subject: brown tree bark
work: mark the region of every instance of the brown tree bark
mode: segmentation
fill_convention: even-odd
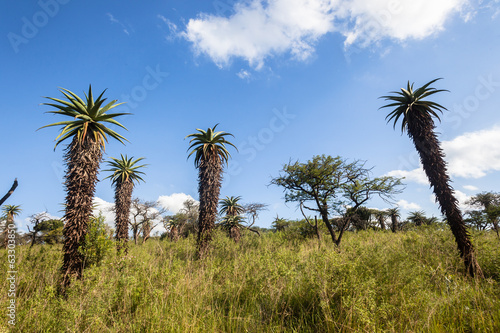
[[[198,252],[198,257],[201,259],[205,257],[209,249],[209,245],[212,239],[212,232],[215,227],[215,222],[218,211],[218,207],[221,183],[222,181],[222,162],[220,156],[216,155],[212,155],[201,159],[199,167],[199,198],[200,202],[199,211],[199,226],[197,242]]]
[[[480,278],[484,277],[481,269],[477,261],[475,250],[470,238],[470,234],[463,220],[461,212],[458,206],[458,202],[453,193],[453,189],[450,185],[450,179],[448,175],[444,154],[434,131],[435,126],[433,121],[429,114],[419,113],[409,113],[408,129],[408,133],[413,141],[418,152],[425,172],[431,185],[442,212],[446,217],[447,222],[455,238],[457,246],[466,268],[469,273],[473,278],[475,276]]]
[[[78,250],[84,243],[88,228],[88,222],[91,216],[93,207],[93,201],[99,165],[102,158],[102,151],[99,143],[87,137],[82,143],[78,143],[76,135],[71,143],[66,149],[65,156],[65,160],[67,167],[65,178],[66,196],[66,209],[64,217],[65,225],[63,230],[64,238],[63,252],[64,250],[63,263],[61,268],[62,278],[60,291],[64,294],[72,278],[81,278],[84,266],[84,257]]]

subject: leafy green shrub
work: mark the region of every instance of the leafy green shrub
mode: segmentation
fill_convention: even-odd
[[[113,250],[113,242],[108,226],[104,223],[105,217],[100,213],[97,217],[92,217],[89,222],[87,236],[86,234],[84,245],[80,247],[80,252],[85,256],[84,262],[86,266],[99,265],[104,258]]]

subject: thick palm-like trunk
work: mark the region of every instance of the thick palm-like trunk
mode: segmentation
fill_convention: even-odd
[[[81,278],[84,266],[84,260],[83,255],[79,252],[79,248],[84,242],[88,226],[88,222],[92,213],[93,204],[93,200],[99,165],[102,158],[102,150],[99,144],[88,137],[80,144],[75,137],[66,150],[65,155],[65,161],[67,166],[65,186],[66,188],[66,209],[64,217],[65,223],[63,232],[64,236],[63,256],[61,291],[64,293],[72,278]]]
[[[431,117],[427,114],[413,112],[408,120],[408,133],[413,141],[418,152],[425,172],[431,185],[442,212],[446,217],[448,223],[455,238],[460,254],[464,261],[466,268],[471,276],[483,277],[482,271],[477,261],[474,247],[470,239],[470,235],[463,221],[462,215],[458,207],[458,202],[453,193],[453,189],[450,185],[450,179],[448,175],[443,151],[440,147],[439,142],[434,132],[434,123]]]
[[[236,244],[237,243],[238,243],[241,237],[241,233],[239,227],[237,226],[231,226],[229,230],[229,234],[230,238],[234,240]]]
[[[385,230],[386,226],[385,228],[385,221],[383,217],[380,217],[378,221],[379,221],[380,228],[383,230]]]
[[[115,221],[116,227],[116,231],[117,249],[119,253],[122,249],[126,255],[128,251],[128,231],[130,208],[131,204],[131,200],[133,188],[133,183],[129,178],[125,181],[116,183],[115,192],[115,209],[116,217]]]
[[[398,228],[397,216],[393,215],[391,215],[391,230],[393,233],[397,233],[396,232]]]
[[[206,254],[208,250],[209,244],[212,238],[212,232],[215,226],[215,222],[218,211],[219,196],[222,179],[222,162],[219,155],[209,155],[201,159],[199,167],[199,198],[200,202],[199,209],[199,226],[197,242],[198,250],[198,257],[203,258]]]

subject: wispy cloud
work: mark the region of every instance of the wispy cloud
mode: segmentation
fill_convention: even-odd
[[[466,185],[462,187],[465,189],[471,191],[479,191],[479,188],[475,186],[470,185]]]
[[[120,21],[114,17],[111,13],[108,13],[106,14],[112,23],[114,23],[119,24],[122,28],[124,33],[128,35],[130,35],[129,28],[130,30],[130,27],[128,28]]]
[[[250,72],[246,71],[248,70],[241,69],[236,75],[241,79],[249,79],[251,76]]]
[[[336,32],[344,35],[346,47],[355,44],[365,47],[386,38],[402,41],[409,39],[422,39],[442,30],[446,21],[455,13],[464,10],[467,0],[417,0],[411,1],[377,0],[251,0],[235,4],[231,17],[203,14],[188,21],[186,28],[182,33],[183,37],[192,43],[196,53],[208,55],[219,67],[228,65],[233,58],[241,58],[257,69],[262,68],[266,59],[277,55],[290,54],[292,58],[301,61],[308,59],[315,51],[315,46],[319,39],[327,33]]]
[[[166,37],[165,38],[170,41],[171,41],[181,36],[180,31],[179,33],[177,25],[162,15],[157,15],[158,18],[166,25],[168,29],[168,33]]]

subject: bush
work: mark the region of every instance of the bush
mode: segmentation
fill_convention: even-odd
[[[85,266],[99,265],[102,261],[113,249],[113,242],[109,227],[104,223],[105,217],[100,213],[97,217],[92,217],[89,222],[87,235],[85,237],[84,245],[80,248],[80,252],[85,256],[84,260]]]

